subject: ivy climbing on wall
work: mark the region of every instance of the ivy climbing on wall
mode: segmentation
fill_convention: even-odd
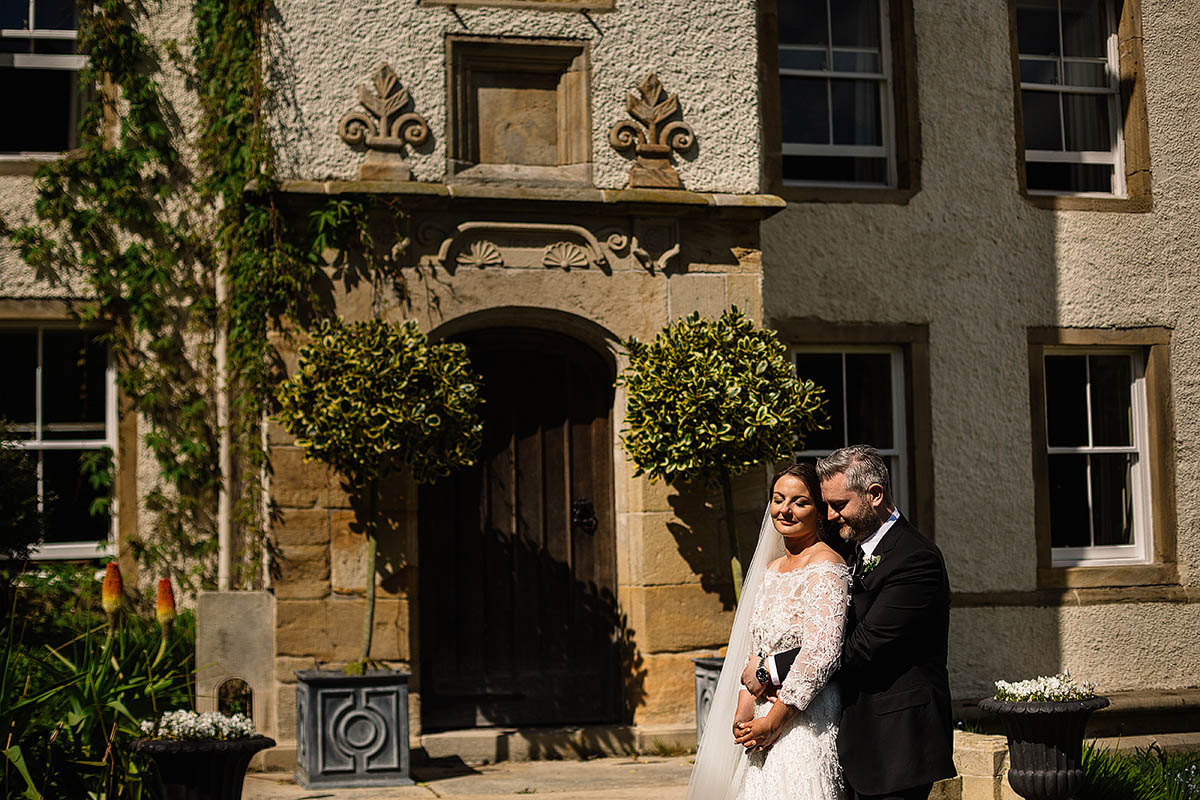
[[[377,270],[363,204],[339,199],[311,212],[309,225],[293,232],[280,202],[265,119],[264,40],[270,0],[193,0],[194,33],[187,43],[153,42],[144,35],[147,9],[135,0],[99,0],[79,5],[79,48],[89,59],[80,84],[96,88],[81,123],[79,148],[37,170],[34,223],[0,229],[43,280],[90,299],[77,305],[83,321],[102,323],[118,365],[118,387],[142,420],[143,441],[157,463],[159,479],[153,487],[138,487],[155,526],[130,543],[139,560],[195,589],[213,585],[216,572],[218,463],[216,340],[220,329],[227,331],[227,367],[234,517],[241,541],[234,585],[250,589],[261,582],[266,524],[261,482],[267,462],[261,430],[280,371],[269,334],[321,314],[313,289],[328,248],[344,248],[368,254],[368,266]],[[185,130],[156,77],[173,68],[182,71],[201,111],[199,132]]]

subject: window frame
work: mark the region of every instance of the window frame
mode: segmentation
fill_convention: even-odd
[[[763,190],[782,197],[789,202],[852,202],[906,204],[920,189],[920,129],[918,109],[912,0],[879,0],[881,9],[881,49],[885,73],[890,79],[881,111],[885,146],[890,151],[889,169],[892,185],[845,183],[784,183],[782,172],[783,144],[782,140],[779,52],[778,0],[759,0],[758,11],[760,124],[762,130],[761,183]],[[829,72],[817,77],[828,77],[835,73]]]
[[[842,356],[843,406],[840,412],[844,421],[847,415],[845,383],[846,379],[845,355],[856,354],[888,355],[890,363],[893,439],[893,447],[879,450],[880,455],[889,461],[894,458],[900,469],[890,471],[892,496],[898,506],[907,506],[910,495],[909,487],[908,422],[906,380],[903,348],[896,344],[801,344],[789,346],[788,352],[794,366],[798,354],[837,354]],[[796,458],[816,458],[826,456],[833,451],[805,449],[796,451]],[[841,446],[847,446],[856,442],[846,441]]]
[[[1109,58],[1117,67],[1115,79],[1119,92],[1113,96],[1118,117],[1114,118],[1116,157],[1114,185],[1123,188],[1123,194],[1069,193],[1028,189],[1026,177],[1026,154],[1021,93],[1024,85],[1021,80],[1017,19],[1017,0],[1009,0],[1010,49],[1014,104],[1015,159],[1019,193],[1034,207],[1050,210],[1067,210],[1147,213],[1153,210],[1150,154],[1146,104],[1140,0],[1105,0],[1112,33],[1109,40]]]
[[[72,107],[72,112],[68,134],[68,151],[77,146],[78,126],[85,103],[85,88],[80,86],[79,75],[89,62],[85,54],[0,53],[0,68],[51,70],[68,71],[74,73]],[[10,39],[74,41],[78,40],[78,29],[41,29],[36,27],[36,0],[29,0],[29,26],[24,28],[12,28],[0,29],[0,38]],[[25,151],[0,153],[0,169],[15,162],[42,161],[51,161],[61,158],[64,151],[44,150]]]
[[[11,440],[16,448],[35,453],[58,450],[82,451],[108,448],[113,453],[115,470],[121,431],[115,361],[111,347],[106,349],[104,437],[93,439],[44,439],[35,437]],[[118,508],[116,502],[120,487],[113,485],[114,505],[110,510],[107,542],[95,542],[87,540],[43,543],[31,550],[31,561],[91,559],[115,555],[118,529]],[[41,373],[43,357],[43,333],[48,330],[62,330],[79,331],[82,327],[76,322],[61,320],[12,320],[0,318],[0,330],[31,331],[36,333],[37,354],[36,358],[37,384],[35,399],[35,433],[42,428],[42,388]],[[39,460],[38,475],[38,505],[41,510],[43,503],[42,467]],[[101,333],[103,329],[87,326],[81,329]]]
[[[934,467],[932,452],[932,417],[928,326],[916,324],[857,324],[833,323],[811,318],[768,320],[767,325],[777,331],[780,339],[785,344],[794,363],[794,352],[821,349],[832,351],[898,350],[901,383],[893,394],[893,406],[902,398],[904,412],[903,441],[906,487],[903,494],[896,485],[892,492],[901,511],[925,536],[935,538]]]
[[[1104,35],[1105,69],[1109,82],[1105,87],[1086,87],[1063,83],[1050,84],[1025,82],[1017,75],[1021,92],[1037,91],[1055,95],[1059,99],[1060,131],[1066,134],[1063,101],[1066,95],[1097,95],[1106,97],[1110,139],[1112,143],[1110,151],[1078,151],[1064,149],[1060,151],[1025,149],[1025,163],[1105,164],[1112,166],[1112,192],[1028,189],[1030,195],[1119,198],[1125,196],[1126,182],[1124,171],[1124,135],[1120,123],[1119,51],[1116,20],[1113,11],[1112,0],[1098,0],[1104,3],[1103,15],[1107,30]],[[1065,56],[1062,52],[1065,48],[1062,41],[1062,0],[1057,0],[1059,52],[1057,56],[1018,55],[1018,70],[1021,60],[1048,61],[1060,66],[1069,63],[1097,63],[1096,59],[1084,59]]]
[[[1124,329],[1029,328],[1028,332],[1032,475],[1033,479],[1038,588],[1088,588],[1104,586],[1158,585],[1179,583],[1176,561],[1175,466],[1170,389],[1170,329],[1155,327]],[[1145,446],[1139,466],[1145,469],[1146,490],[1140,500],[1146,534],[1140,545],[1145,548],[1143,560],[1099,558],[1068,563],[1055,556],[1050,529],[1050,503],[1044,358],[1048,352],[1077,354],[1140,353],[1143,366],[1140,375],[1144,415],[1139,446]]]
[[[1056,567],[1097,566],[1114,566],[1150,563],[1152,555],[1150,544],[1153,528],[1150,516],[1149,444],[1147,430],[1147,408],[1145,378],[1145,354],[1142,348],[1126,348],[1079,346],[1043,346],[1042,351],[1043,382],[1045,379],[1045,357],[1057,355],[1084,356],[1121,355],[1131,358],[1131,446],[1099,447],[1088,445],[1079,447],[1053,446],[1044,438],[1042,444],[1048,455],[1066,454],[1135,453],[1138,458],[1135,468],[1131,470],[1131,488],[1133,495],[1134,541],[1132,545],[1105,545],[1068,548],[1051,546],[1051,566]],[[1093,422],[1091,418],[1090,362],[1087,399],[1089,436]],[[1043,391],[1043,402],[1040,410],[1044,417],[1048,417],[1047,399]],[[1091,481],[1088,485],[1089,506],[1091,510]]]

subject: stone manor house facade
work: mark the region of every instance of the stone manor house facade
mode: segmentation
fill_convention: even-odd
[[[403,300],[362,287],[336,290],[344,318],[416,319],[433,338],[465,341],[486,382],[486,438],[480,468],[427,488],[398,483],[383,500],[395,533],[382,544],[373,657],[412,670],[411,735],[431,749],[446,731],[575,726],[621,742],[687,741],[695,720],[692,658],[721,651],[734,610],[716,497],[634,478],[620,446],[622,338],[648,339],[673,319],[737,306],[780,334],[800,372],[828,389],[832,428],[806,441],[804,457],[865,440],[889,457],[899,506],[945,553],[953,591],[950,682],[964,709],[995,681],[1072,670],[1130,709],[1195,708],[1200,694],[1200,16],[1183,0],[387,0],[372,3],[277,0],[269,31],[270,121],[284,197],[297,216],[329,196],[393,199],[405,209],[408,229],[394,231],[409,293]],[[268,428],[279,574],[259,601],[264,621],[240,620],[258,644],[256,717],[285,751],[294,745],[295,670],[353,659],[366,577],[349,499],[336,476],[311,463],[279,428]],[[95,558],[98,538],[113,553],[138,530],[138,419],[122,412],[102,348],[79,364],[104,401],[75,409],[51,384],[81,340],[63,301],[7,249],[0,250],[0,338],[9,387],[41,384],[4,407],[41,463],[40,490],[69,496],[78,451],[107,446],[118,454],[118,510],[110,520],[61,516],[39,558]],[[71,147],[79,56],[33,45],[70,39],[71,15],[49,0],[4,5],[0,81],[26,107],[6,123],[0,165],[0,211],[9,219],[30,215],[33,164]],[[749,542],[762,517],[766,475],[758,470],[738,484],[738,521]],[[161,34],[186,36],[186,9],[166,3]]]

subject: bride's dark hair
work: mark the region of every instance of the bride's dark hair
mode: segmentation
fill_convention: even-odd
[[[819,538],[834,549],[840,552],[843,544],[828,520],[827,507],[821,493],[820,481],[814,464],[806,461],[790,463],[778,470],[771,479],[770,488],[771,494],[780,479],[786,476],[798,477],[806,486],[819,514],[818,529]],[[771,500],[768,496],[768,505]]]

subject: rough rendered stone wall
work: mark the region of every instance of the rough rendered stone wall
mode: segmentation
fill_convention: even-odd
[[[813,316],[827,321],[913,323],[929,325],[937,541],[947,557],[952,587],[960,593],[1035,589],[1034,488],[1031,467],[1027,327],[1167,326],[1173,329],[1170,357],[1177,464],[1178,548],[1181,580],[1192,596],[1191,604],[1149,603],[1063,608],[955,609],[951,645],[952,689],[961,696],[982,695],[993,680],[1070,667],[1075,674],[1096,679],[1104,691],[1194,686],[1200,673],[1200,612],[1194,602],[1200,588],[1200,382],[1200,164],[1192,132],[1200,128],[1199,22],[1179,4],[1141,3],[1153,187],[1154,212],[1144,214],[1036,209],[1018,194],[1007,5],[980,1],[954,4],[914,2],[922,146],[921,190],[906,204],[795,204],[764,224],[764,315],[771,320]]]
[[[275,107],[272,114],[281,179],[354,179],[362,156],[337,136],[338,120],[357,106],[357,89],[382,62],[390,63],[411,94],[415,110],[426,117],[432,132],[431,142],[407,155],[416,180],[441,181],[445,174],[447,94],[444,38],[448,34],[576,39],[590,42],[593,177],[596,187],[620,188],[625,185],[631,160],[607,144],[608,127],[625,118],[625,97],[648,71],[656,72],[668,92],[678,93],[685,119],[696,132],[697,146],[686,158],[675,158],[684,186],[697,191],[754,192],[759,184],[755,4],[750,0],[618,0],[616,11],[571,12],[419,5],[415,0],[351,3],[340,0],[281,0],[270,33]]]

